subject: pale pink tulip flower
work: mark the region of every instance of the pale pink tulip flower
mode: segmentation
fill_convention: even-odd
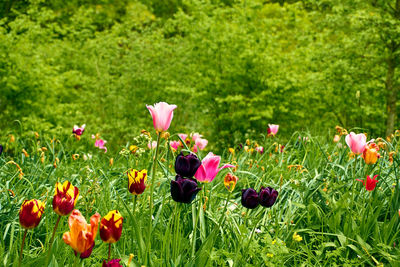
[[[105,150],[104,153],[108,152],[107,151],[107,148],[105,147],[105,143],[107,143],[107,141],[101,139],[97,139],[95,142],[95,146],[99,148],[99,149],[103,149]]]
[[[353,153],[358,154],[360,154],[364,152],[366,145],[366,138],[365,134],[361,133],[362,134],[356,134],[353,132],[352,132],[346,136],[345,140],[347,144]]]
[[[200,138],[196,138],[195,142],[195,146],[196,145],[198,149],[203,150],[204,150],[204,149],[207,145],[208,144],[208,140]]]
[[[269,136],[270,135],[275,136],[277,133],[279,129],[279,125],[272,124],[268,124],[268,128],[267,132]]]
[[[171,105],[164,102],[161,102],[154,104],[154,106],[150,105],[146,105],[147,108],[152,116],[153,122],[154,127],[157,132],[167,131],[170,126],[173,116],[173,111],[178,107],[175,105]]]
[[[148,146],[149,149],[155,149],[157,146],[157,141],[151,141],[153,142],[149,142],[147,146]]]

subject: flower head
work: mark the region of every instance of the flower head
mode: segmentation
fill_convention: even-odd
[[[224,179],[224,185],[229,192],[232,192],[234,189],[237,183],[238,179],[239,178],[230,173],[227,173]]]
[[[113,259],[107,262],[106,261],[106,260],[103,261],[102,266],[103,267],[122,267],[122,266],[119,262],[122,260],[120,259]]]
[[[194,176],[198,181],[203,182],[211,182],[215,178],[219,171],[220,171],[225,168],[231,168],[236,166],[230,164],[226,164],[219,168],[218,167],[220,163],[221,159],[221,157],[213,154],[211,151],[204,159],[203,157],[202,163],[198,169]]]
[[[195,142],[196,142],[197,139],[202,137],[203,136],[198,133],[191,133],[191,135],[190,135],[194,143]]]
[[[299,242],[300,242],[304,239],[299,235],[298,235],[296,231],[293,235],[293,237],[292,237],[294,241]]]
[[[154,106],[150,105],[146,105],[147,108],[152,116],[153,122],[154,127],[157,132],[167,131],[170,126],[173,116],[173,111],[178,107],[175,105],[170,105],[164,102],[159,102],[154,105]]]
[[[73,210],[69,218],[68,222],[70,231],[63,234],[63,241],[73,249],[77,253],[81,254],[92,248],[97,232],[98,225],[100,218],[100,214],[96,213],[90,219],[90,224],[87,224],[86,220],[82,215],[79,210]]]
[[[72,133],[78,136],[81,136],[83,133],[85,129],[86,125],[87,124],[84,124],[80,127],[76,125],[74,125]]]
[[[253,209],[257,207],[259,203],[258,196],[257,192],[253,189],[251,188],[247,188],[249,189],[242,189],[242,193],[241,202],[243,206],[249,209]]]
[[[75,206],[78,199],[79,193],[79,191],[77,187],[72,186],[72,184],[68,181],[66,181],[62,184],[58,182],[57,182],[55,187],[55,191],[53,199],[53,209],[57,214],[61,216],[65,216],[72,212]]]
[[[366,180],[356,179],[357,181],[362,182],[364,186],[365,186],[367,191],[373,191],[375,189],[377,182],[378,184],[378,180],[376,180],[376,178],[378,175],[375,175],[371,180],[370,176],[367,176]]]
[[[175,181],[171,179],[171,195],[174,201],[184,203],[191,203],[201,189],[200,187],[199,189],[197,182],[191,179],[182,178],[181,176],[177,175]]]
[[[375,164],[378,159],[379,157],[380,159],[380,154],[378,153],[379,149],[379,148],[375,143],[371,143],[367,145],[366,145],[362,155],[362,157],[364,160],[366,164]]]
[[[106,141],[101,139],[97,139],[95,142],[95,146],[99,148],[100,149],[104,149],[104,153],[108,152],[107,151],[107,147],[106,149],[105,144],[108,142]]]
[[[33,199],[31,200],[25,200],[22,205],[19,212],[19,221],[22,227],[26,229],[31,229],[36,227],[40,222],[44,211],[45,205],[45,203],[39,200]]]
[[[100,236],[103,241],[107,243],[114,243],[116,242],[120,239],[122,232],[123,217],[121,215],[117,210],[112,210],[105,216],[101,219],[100,224]]]
[[[254,149],[261,154],[263,154],[264,150],[265,149],[261,146],[258,146]]]
[[[131,193],[135,195],[139,195],[143,193],[146,187],[147,175],[147,171],[148,170],[144,169],[140,171],[135,169],[131,169],[127,174],[128,174],[128,189]]]
[[[179,141],[170,141],[170,146],[174,152],[178,150],[179,147],[181,147],[181,142]]]
[[[265,187],[261,187],[259,194],[259,202],[261,206],[268,207],[268,208],[274,205],[278,196],[278,192],[274,189],[270,187],[264,188]]]
[[[177,135],[184,141],[185,143],[188,137],[188,135],[186,134],[181,133]],[[190,143],[190,140],[189,141]]]
[[[204,150],[204,149],[207,145],[208,144],[208,140],[200,138],[197,138],[195,141],[195,145],[198,149],[203,150]]]
[[[191,153],[185,156],[184,156],[182,152],[176,157],[175,165],[175,169],[176,173],[183,177],[190,178],[192,178],[195,174],[199,167],[200,167],[201,163],[200,161],[195,154]]]
[[[153,141],[151,142],[149,141],[147,146],[151,151],[151,149],[155,149],[157,146],[157,141]]]
[[[340,141],[340,136],[339,135],[335,135],[333,139],[333,143],[334,142],[336,143]]]
[[[279,125],[272,124],[268,124],[268,128],[267,131],[268,135],[269,135],[272,136],[270,135],[274,136],[276,135],[279,129]]]
[[[347,144],[353,153],[358,154],[363,153],[365,149],[366,143],[366,138],[365,134],[356,134],[353,132],[352,132],[346,136],[345,140]]]

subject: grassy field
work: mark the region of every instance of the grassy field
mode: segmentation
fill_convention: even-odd
[[[175,151],[168,145],[170,140],[181,141],[176,134],[162,135],[154,178],[152,170],[156,149],[148,149],[148,143],[157,137],[153,129],[151,133],[144,131],[132,140],[125,140],[126,144],[118,153],[105,152],[97,147],[89,132],[83,132],[79,141],[74,135],[49,137],[32,133],[31,138],[22,139],[15,135],[10,136],[0,157],[0,187],[1,192],[0,230],[1,234],[0,251],[3,266],[18,266],[24,229],[19,224],[18,216],[22,201],[29,199],[39,199],[46,203],[40,224],[27,232],[21,266],[45,266],[49,256],[49,266],[100,266],[108,257],[108,244],[103,242],[98,234],[90,257],[77,262],[73,250],[61,240],[64,233],[69,231],[67,216],[62,216],[55,236],[52,250],[49,254],[49,243],[58,215],[51,209],[56,182],[69,181],[80,190],[76,206],[87,220],[97,211],[102,217],[112,210],[118,210],[123,218],[122,234],[119,241],[111,245],[111,259],[121,259],[122,266],[249,266],[400,266],[400,196],[398,174],[399,157],[397,152],[399,136],[395,135],[389,140],[377,139],[380,157],[375,164],[368,165],[360,155],[352,155],[345,141],[345,130],[339,130],[342,135],[336,144],[332,137],[314,137],[304,133],[294,133],[288,143],[280,143],[279,132],[274,136],[265,136],[259,140],[245,140],[235,148],[227,148],[220,162],[234,164],[235,168],[222,169],[211,183],[198,183],[201,189],[194,200],[189,204],[175,202],[171,197],[171,182],[175,176],[174,163],[179,151],[193,148],[193,142]],[[260,206],[254,209],[247,209],[241,205],[242,189],[253,188],[258,192],[261,186],[275,188],[280,195],[271,209]],[[129,192],[127,172],[131,169],[148,170],[147,186],[144,192],[136,197]],[[229,172],[239,178],[232,194],[224,186],[224,177]],[[377,175],[377,187],[370,191],[357,179],[365,180],[367,176]],[[208,154],[207,147],[196,154],[201,159]],[[150,217],[149,208],[150,198],[154,205]]]

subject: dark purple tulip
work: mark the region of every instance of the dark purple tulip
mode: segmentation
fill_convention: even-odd
[[[200,161],[195,154],[191,153],[185,156],[184,156],[182,152],[176,157],[175,166],[175,170],[178,175],[189,178],[193,177],[199,167],[200,167],[201,163]]]
[[[175,181],[171,180],[171,195],[174,201],[184,203],[189,203],[193,201],[197,194],[197,193],[202,189],[198,187],[197,182],[191,179],[182,178],[181,176],[177,175]]]
[[[249,189],[242,189],[242,195],[241,202],[243,206],[249,209],[253,209],[257,207],[259,203],[258,196],[257,192],[253,189],[251,188],[247,188]]]
[[[102,267],[122,267],[122,266],[119,262],[122,260],[120,259],[113,259],[108,262],[107,263],[105,259],[103,262]]]
[[[259,202],[261,206],[268,207],[268,208],[274,205],[278,196],[278,192],[274,189],[270,187],[264,188],[265,187],[261,187],[259,194]]]
[[[0,156],[2,154],[3,150],[3,146],[1,144],[0,146]]]

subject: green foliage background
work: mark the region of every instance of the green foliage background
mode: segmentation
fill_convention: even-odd
[[[2,19],[0,23],[0,126],[3,130],[3,139],[11,132],[29,134],[33,131],[51,133],[71,131],[72,125],[86,123],[88,133],[100,132],[112,148],[125,143],[143,128],[149,129],[153,126],[145,105],[163,101],[179,105],[170,131],[177,132],[194,131],[203,133],[215,149],[225,147],[266,132],[267,123],[281,124],[280,134],[289,138],[294,130],[310,130],[315,133],[326,132],[327,128],[339,124],[347,128],[356,126],[364,128],[374,135],[384,135],[386,115],[385,82],[389,47],[399,39],[400,23],[392,15],[395,1],[323,0],[286,1],[182,0],[159,1],[155,0],[85,1],[7,1],[2,4]],[[398,61],[398,53],[392,55]],[[399,78],[395,72],[395,84]]]

